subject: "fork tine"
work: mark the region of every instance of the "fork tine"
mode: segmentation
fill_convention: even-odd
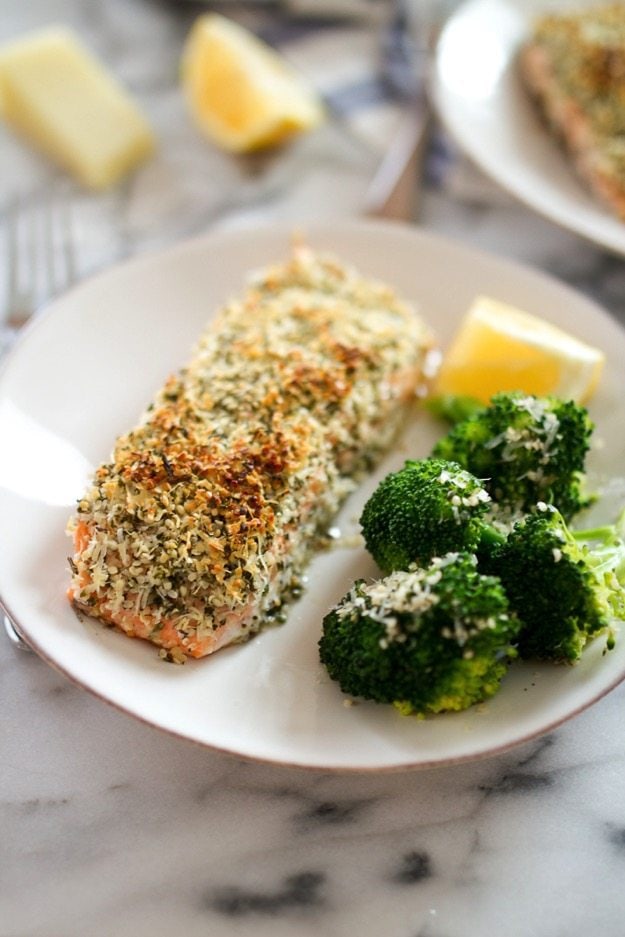
[[[45,211],[47,234],[44,243],[46,250],[46,260],[48,272],[48,296],[55,295],[75,281],[75,262],[73,246],[74,241],[72,217],[69,199],[65,191],[59,193],[54,193],[46,200]]]
[[[51,294],[57,291],[56,265],[55,261],[54,242],[55,237],[53,221],[52,207],[50,193],[46,192],[42,207],[43,237],[43,264],[45,268],[47,289]]]
[[[6,207],[6,242],[7,264],[6,299],[2,315],[2,321],[4,326],[10,314],[13,304],[13,298],[16,294],[17,290],[17,213],[14,200]]]
[[[18,196],[7,207],[7,223],[6,227],[8,267],[7,294],[5,310],[3,317],[3,323],[12,326],[14,318],[19,320],[31,308],[33,299],[32,276],[34,265],[32,251],[34,247],[33,240],[32,220],[22,196]]]
[[[22,308],[17,310],[18,315],[16,324],[18,328],[37,308],[42,287],[38,256],[38,246],[41,235],[39,230],[40,220],[31,203],[26,202],[22,210],[23,225],[22,236],[22,253],[23,261],[21,294],[23,298]]]
[[[65,282],[66,286],[72,285],[76,279],[76,267],[74,247],[75,242],[73,228],[73,219],[70,201],[66,194],[61,203],[60,212],[61,234],[61,243],[63,251],[66,278]]]

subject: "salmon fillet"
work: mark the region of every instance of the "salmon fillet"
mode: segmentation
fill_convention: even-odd
[[[135,429],[118,439],[110,461],[101,465],[69,524],[75,547],[69,596],[76,608],[136,637],[154,642],[169,659],[199,658],[247,638],[283,614],[285,604],[300,587],[302,571],[354,480],[390,445],[410,400],[423,380],[423,364],[433,339],[421,319],[385,285],[366,280],[331,257],[319,256],[300,245],[288,262],[261,273],[240,299],[225,306],[202,335],[186,369],[169,378]]]
[[[618,216],[625,218],[625,5],[613,3],[568,14],[553,13],[539,19],[528,42],[522,48],[519,59],[521,76],[551,128],[563,143],[579,176],[594,194]]]

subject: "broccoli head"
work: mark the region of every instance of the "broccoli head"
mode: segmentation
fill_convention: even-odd
[[[612,527],[572,533],[561,514],[551,506],[541,503],[538,511],[517,522],[505,542],[493,552],[489,569],[500,577],[513,608],[522,623],[517,643],[521,657],[572,662],[578,660],[587,641],[594,636],[606,633],[609,647],[614,645],[613,619],[625,617],[625,591],[619,582],[625,562],[625,545]]]
[[[567,520],[592,501],[584,492],[584,466],[593,427],[586,410],[571,401],[564,401],[554,397],[537,397],[518,392],[496,394],[489,405],[456,425],[437,443],[432,452],[432,457],[453,460],[478,477],[487,480],[484,484],[494,501],[512,514],[528,511],[540,501],[554,504]]]
[[[344,692],[380,702],[395,704],[401,712],[421,714],[462,710],[495,694],[515,652],[511,645],[518,629],[518,621],[510,612],[507,598],[499,579],[478,573],[474,555],[451,553],[441,558],[434,558],[428,567],[395,572],[380,581],[369,583],[359,580],[345,597],[323,620],[323,636],[319,643],[321,661]]]
[[[367,549],[385,573],[400,569],[406,570],[411,564],[426,565],[432,557],[455,551],[474,552],[486,534],[486,525],[482,518],[488,508],[491,499],[479,480],[456,463],[440,459],[408,460],[402,469],[385,477],[365,505],[360,521]]]

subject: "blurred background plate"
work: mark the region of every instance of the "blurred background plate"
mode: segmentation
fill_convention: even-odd
[[[578,180],[569,161],[545,127],[521,83],[516,67],[516,55],[520,45],[530,31],[533,20],[544,11],[572,7],[566,0],[468,0],[448,19],[438,42],[433,69],[431,90],[435,108],[449,132],[477,165],[502,186],[539,213],[566,228],[621,255],[625,254],[625,225],[593,198]],[[595,0],[574,3],[575,8],[597,4]]]

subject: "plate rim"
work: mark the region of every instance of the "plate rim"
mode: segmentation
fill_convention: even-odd
[[[250,763],[311,772],[347,775],[393,774],[408,772],[424,771],[482,761],[499,756],[547,735],[592,707],[625,681],[625,671],[609,685],[603,688],[593,697],[566,714],[524,736],[472,753],[436,759],[371,766],[336,764],[320,765],[261,756],[239,751],[195,738],[188,734],[151,721],[142,715],[106,696],[82,681],[49,656],[32,638],[28,637],[26,642],[41,660],[76,686],[113,709],[135,720],[153,730],[209,751]],[[4,602],[0,601],[0,608],[7,610]]]

